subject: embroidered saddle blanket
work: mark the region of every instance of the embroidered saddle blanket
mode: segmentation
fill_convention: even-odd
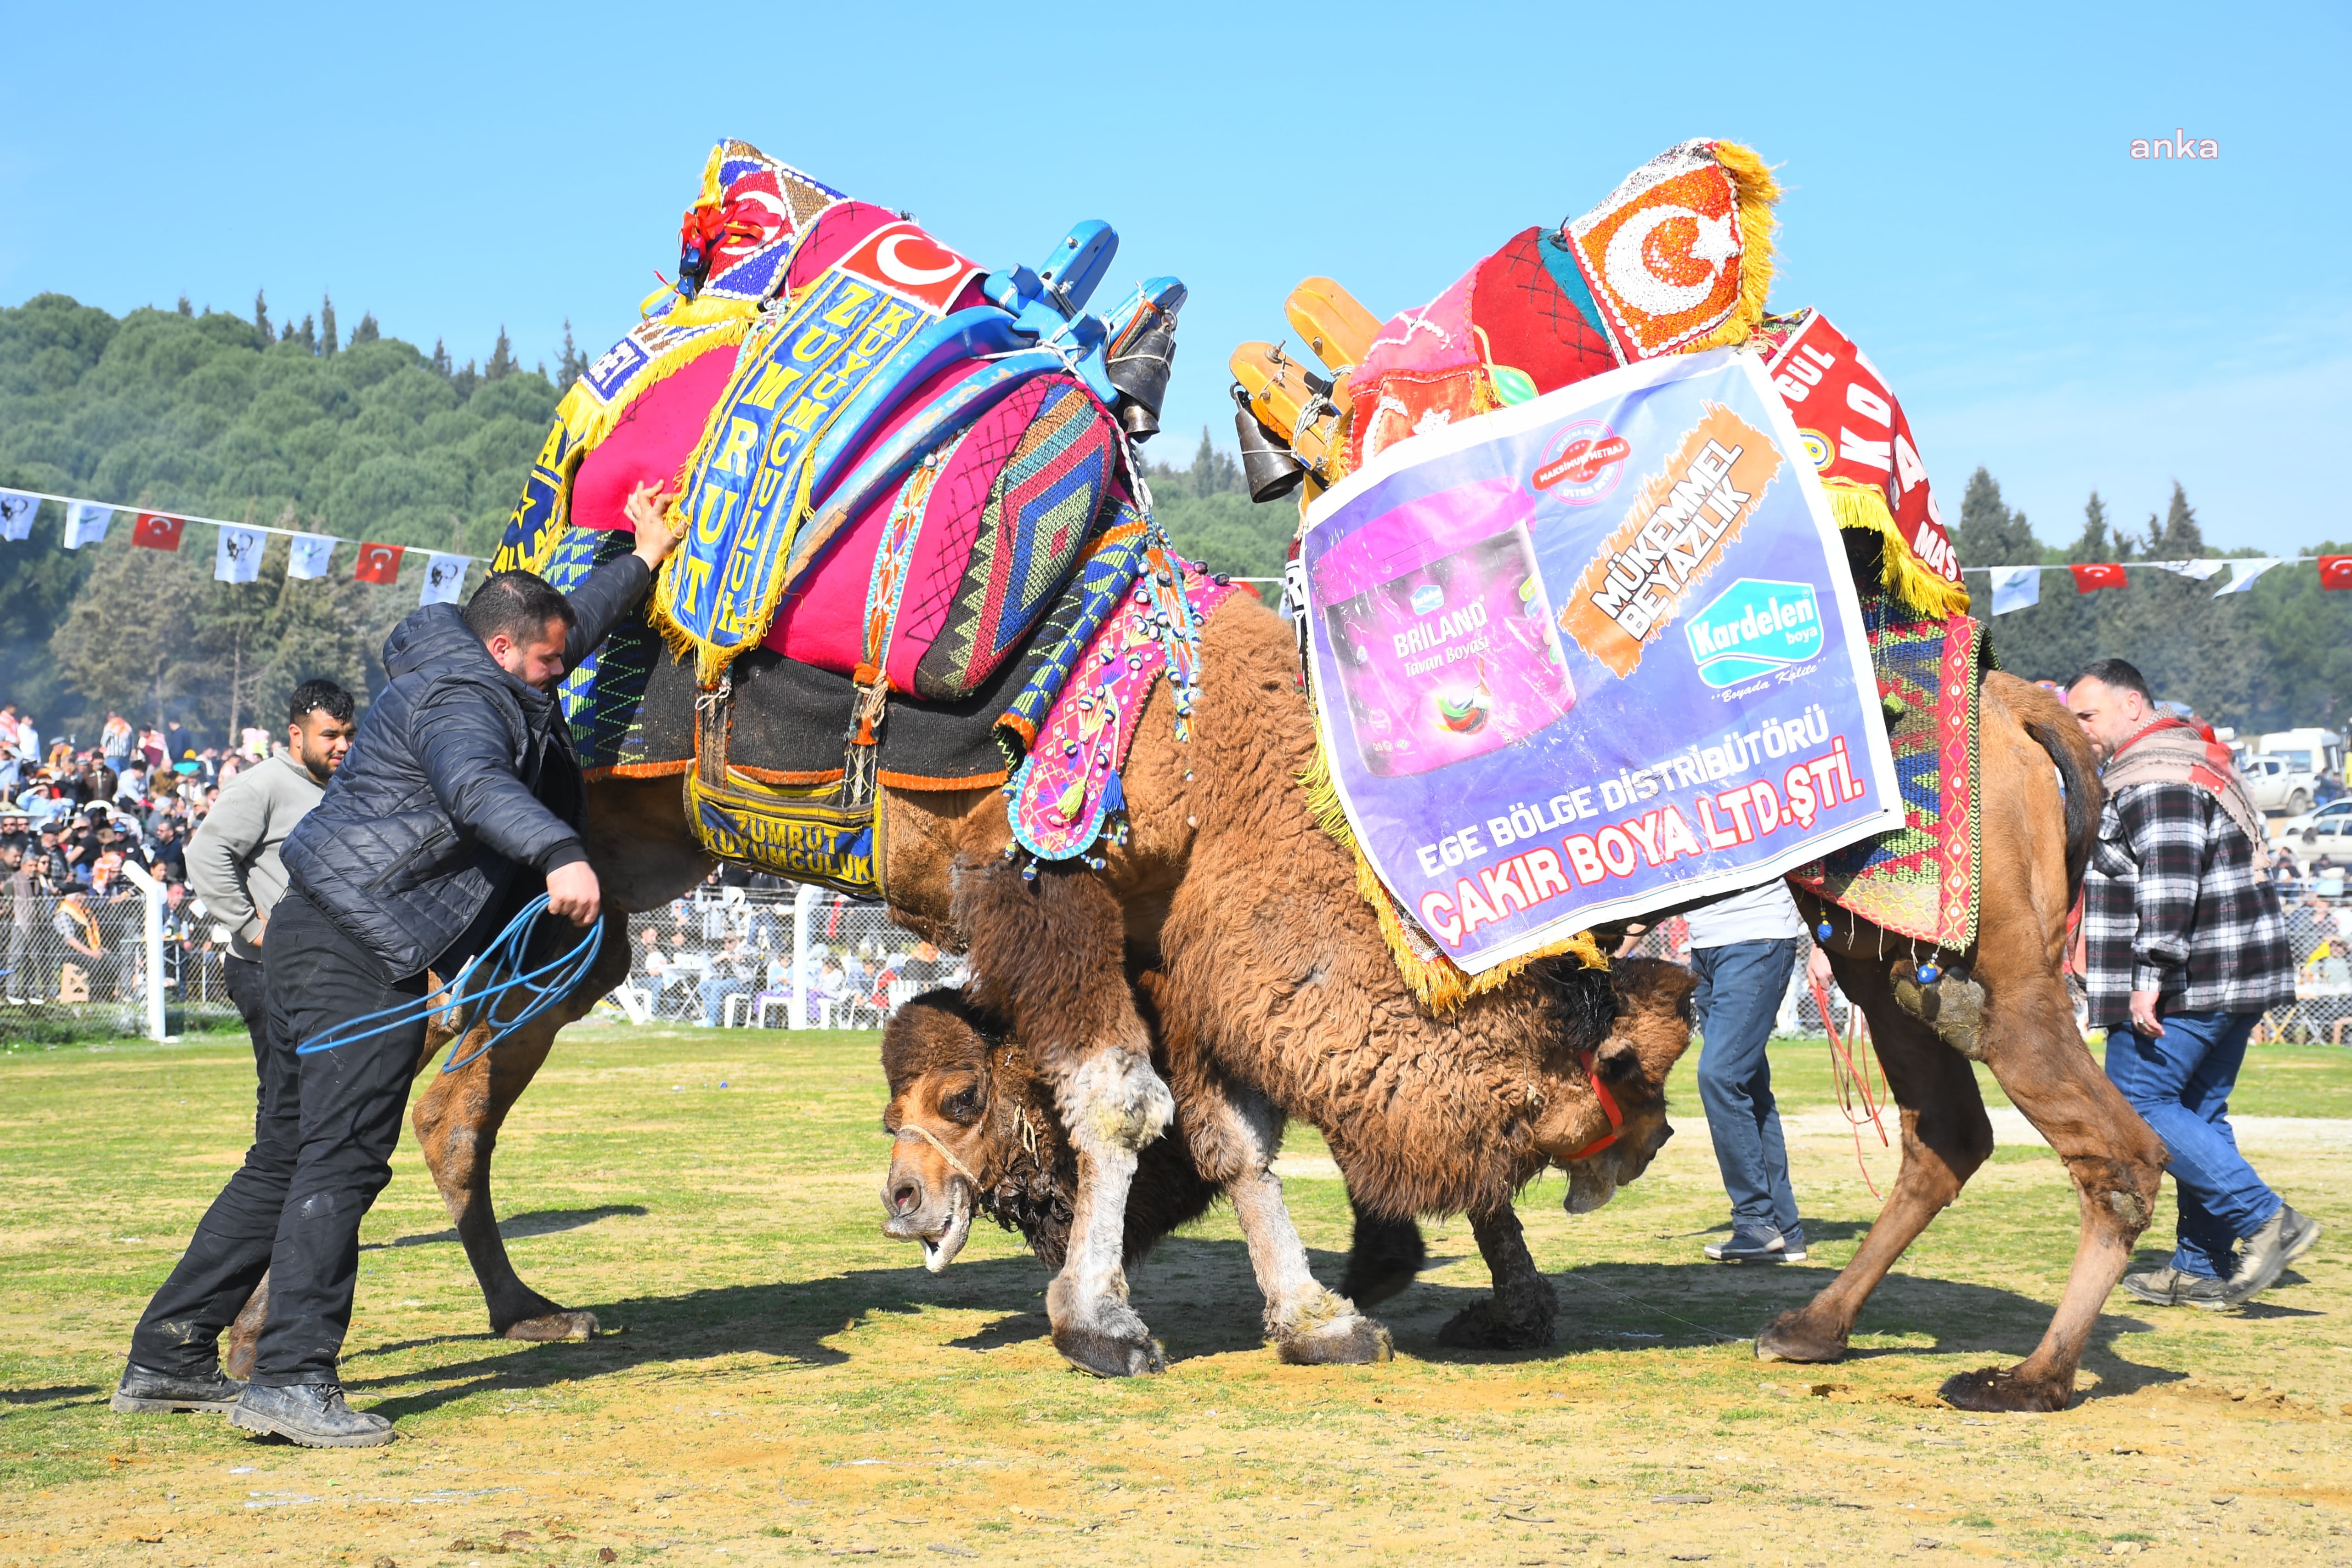
[[[1154,431],[1183,286],[1153,278],[1104,316],[1085,309],[1116,252],[1117,235],[1095,221],[1075,227],[1039,265],[987,272],[897,214],[851,199],[738,142],[716,147],[682,226],[678,282],[645,301],[645,320],[568,392],[494,564],[536,570],[563,587],[625,546],[625,499],[645,483],[669,484],[685,540],[658,579],[647,624],[620,632],[563,687],[582,752],[593,772],[693,772],[711,847],[777,869],[762,801],[729,818],[719,798],[739,785],[814,798],[831,791],[868,817],[875,783],[934,788],[1002,780],[1034,736],[1078,654],[1139,576],[1171,561],[1139,499],[1129,442]],[[758,650],[756,686],[765,696],[834,700],[831,713],[772,724],[729,669]],[[690,670],[702,722],[681,725],[669,686]],[[837,885],[862,885],[837,833],[823,858]],[[738,742],[728,715],[756,718]],[[1189,626],[1161,628],[1189,649]]]

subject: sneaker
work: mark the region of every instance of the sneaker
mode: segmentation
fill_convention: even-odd
[[[2273,1285],[2290,1264],[2311,1248],[2321,1234],[2322,1225],[2283,1203],[2278,1212],[2245,1242],[2237,1269],[2226,1284],[2231,1305],[2242,1304]]]
[[[312,1447],[357,1447],[387,1445],[395,1438],[391,1421],[378,1415],[351,1411],[339,1384],[326,1383],[273,1387],[249,1384],[229,1415],[230,1424],[243,1429],[283,1436],[299,1445]]]
[[[247,1385],[215,1369],[206,1373],[192,1376],[161,1372],[129,1363],[109,1405],[115,1413],[226,1412],[234,1408]]]
[[[1776,1263],[1784,1260],[1786,1243],[1780,1232],[1769,1227],[1756,1229],[1736,1226],[1732,1235],[1727,1240],[1706,1244],[1704,1255],[1711,1260],[1731,1263]]]
[[[1780,1255],[1780,1260],[1786,1262],[1801,1262],[1806,1260],[1808,1256],[1804,1236],[1801,1226],[1796,1226],[1782,1233],[1783,1247]]]
[[[2223,1310],[2236,1304],[2229,1299],[2227,1283],[2212,1277],[2188,1274],[2168,1264],[2155,1269],[2124,1276],[2121,1288],[2137,1300],[2155,1306],[2189,1306],[2210,1310]]]

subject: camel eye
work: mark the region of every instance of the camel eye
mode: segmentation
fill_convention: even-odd
[[[941,1106],[942,1113],[957,1122],[968,1125],[978,1119],[981,1108],[980,1094],[976,1085],[960,1090],[947,1099]]]

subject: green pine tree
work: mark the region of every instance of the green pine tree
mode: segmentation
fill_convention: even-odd
[[[515,372],[518,367],[506,329],[501,325],[492,353],[484,367],[483,379],[488,382],[499,381]]]
[[[275,332],[268,317],[264,290],[257,289],[254,302],[253,314],[253,322],[266,342],[274,340]]]
[[[324,297],[320,316],[320,348],[322,355],[332,355],[338,352],[340,345],[338,336],[336,316],[330,293]]]
[[[575,345],[572,323],[567,317],[563,322],[564,333],[559,362],[557,385],[564,390],[586,374],[589,364],[588,359]]]
[[[349,346],[356,347],[362,344],[379,341],[382,335],[380,326],[372,313],[363,312],[362,319],[354,328],[349,341]]]

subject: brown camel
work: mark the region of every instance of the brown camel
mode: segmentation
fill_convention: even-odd
[[[976,1214],[1019,1231],[1049,1270],[1062,1267],[1074,1204],[1075,1154],[1047,1086],[1026,1052],[1005,1035],[1002,1023],[969,1005],[961,992],[940,988],[912,999],[894,1014],[884,1033],[883,1063],[891,1095],[883,1125],[897,1140],[883,1191],[887,1234],[922,1243],[927,1268],[938,1273],[960,1254]],[[1171,1131],[1141,1150],[1125,1215],[1122,1266],[1132,1268],[1165,1236],[1207,1211],[1223,1189],[1200,1168],[1190,1134],[1202,1111],[1180,1096]],[[1297,1291],[1285,1276],[1266,1278],[1265,1329],[1283,1360],[1296,1363],[1386,1357],[1384,1332],[1360,1315],[1333,1310],[1339,1299],[1315,1286]],[[1367,1308],[1409,1286],[1427,1255],[1417,1226],[1356,1211],[1355,1239],[1341,1295]],[[1275,1256],[1251,1237],[1254,1264]],[[1257,1218],[1244,1193],[1236,1211]],[[1345,1326],[1339,1340],[1328,1331],[1335,1321]]]
[[[1486,1200],[1473,1224],[1494,1274],[1495,1296],[1461,1312],[1440,1335],[1449,1344],[1514,1347],[1549,1343],[1556,1301],[1522,1243],[1508,1195],[1552,1159],[1540,1101],[1523,1092],[1566,1063],[1589,1059],[1625,1118],[1610,1144],[1570,1164],[1572,1209],[1598,1208],[1664,1142],[1663,1080],[1688,1042],[1691,976],[1675,964],[1634,960],[1611,976],[1575,971],[1549,977],[1564,996],[1557,1030],[1504,1071],[1434,1050],[1401,1076],[1369,1078],[1349,1069],[1369,1058],[1314,1029],[1292,1037],[1318,1056],[1277,1063],[1269,1088],[1245,1079],[1192,1034],[1171,1030],[1156,1062],[1176,1093],[1175,1128],[1144,1152],[1127,1211],[1128,1262],[1223,1193],[1234,1204],[1265,1301],[1265,1330],[1286,1362],[1330,1361],[1334,1322],[1360,1336],[1354,1312],[1408,1285],[1423,1254],[1412,1213],[1442,1210],[1464,1191]],[[975,1210],[1024,1231],[1041,1258],[1055,1264],[1065,1185],[1064,1133],[1019,1044],[956,993],[931,993],[903,1008],[885,1033],[884,1060],[893,1096],[884,1123],[897,1140],[882,1194],[887,1235],[922,1241],[935,1271],[961,1250]],[[1341,1300],[1314,1280],[1271,1166],[1292,1109],[1324,1131],[1349,1186],[1357,1227]],[[1358,1171],[1376,1168],[1386,1182],[1383,1213],[1357,1200]],[[1157,974],[1141,977],[1157,1013],[1172,1005],[1171,988]],[[1574,1133],[1584,1146],[1610,1138],[1607,1111]],[[1475,1118],[1494,1123],[1462,1140],[1455,1124]],[[1445,1144],[1415,1143],[1443,1125]]]
[[[2012,1101],[2063,1160],[2079,1195],[2082,1231],[2067,1286],[2041,1345],[2021,1364],[1956,1375],[1941,1391],[1949,1403],[1976,1411],[2053,1411],[2067,1405],[2090,1331],[2150,1217],[2167,1153],[2161,1142],[2115,1089],[2081,1041],[2061,973],[2068,913],[2092,846],[2102,803],[2094,752],[2076,721],[2044,690],[1997,673],[1985,678],[1981,692],[1982,903],[1978,943],[1923,994],[1908,941],[1831,909],[1827,950],[1841,986],[1864,1012],[1902,1120],[1903,1153],[1898,1177],[1879,1215],[1849,1264],[1813,1301],[1770,1322],[1756,1340],[1759,1358],[1819,1363],[1840,1359],[1860,1308],[1898,1258],[1993,1151],[1993,1134],[1968,1058],[1983,1061]],[[1809,924],[1824,918],[1822,903],[1800,890]]]
[[[1072,1137],[1077,1177],[1064,1263],[1046,1295],[1055,1344],[1076,1366],[1108,1376],[1159,1371],[1164,1364],[1145,1324],[1128,1304],[1122,1268],[1125,1199],[1138,1157],[1174,1114],[1129,980],[1129,969],[1165,965],[1188,994],[1181,1027],[1223,1047],[1235,1029],[1266,1028],[1257,1049],[1281,1056],[1318,1017],[1328,1021],[1314,1048],[1375,1086],[1431,1053],[1470,1052],[1493,1093],[1517,1097],[1511,1119],[1469,1117],[1461,1131],[1486,1139],[1476,1175],[1455,1173],[1426,1193],[1378,1152],[1357,1177],[1375,1210],[1402,1217],[1419,1207],[1500,1215],[1516,1247],[1507,1196],[1545,1159],[1576,1152],[1606,1131],[1607,1116],[1577,1063],[1556,1059],[1531,1070],[1561,1031],[1559,998],[1536,976],[1433,1021],[1398,981],[1343,850],[1317,828],[1297,777],[1313,744],[1288,625],[1252,597],[1234,595],[1202,626],[1202,678],[1189,744],[1175,740],[1165,683],[1155,689],[1124,773],[1130,832],[1097,871],[1048,868],[1029,883],[1001,853],[1011,837],[1000,790],[885,791],[880,838],[884,894],[898,922],[971,956],[975,1001],[1004,1020],[1035,1058]],[[497,1131],[565,1024],[581,1016],[625,975],[628,943],[610,930],[595,971],[578,994],[462,1072],[434,1075],[412,1113],[423,1151],[486,1295],[493,1331],[520,1339],[562,1339],[593,1331],[593,1318],[549,1300],[517,1279],[497,1231],[488,1179]],[[677,779],[606,779],[590,787],[588,847],[615,925],[625,911],[655,909],[695,885],[711,863],[690,837]],[[1636,1102],[1626,1135],[1587,1163],[1587,1189],[1602,1190],[1637,1168],[1665,1132],[1661,1108]],[[1373,1330],[1335,1318],[1325,1337],[1375,1354]]]

